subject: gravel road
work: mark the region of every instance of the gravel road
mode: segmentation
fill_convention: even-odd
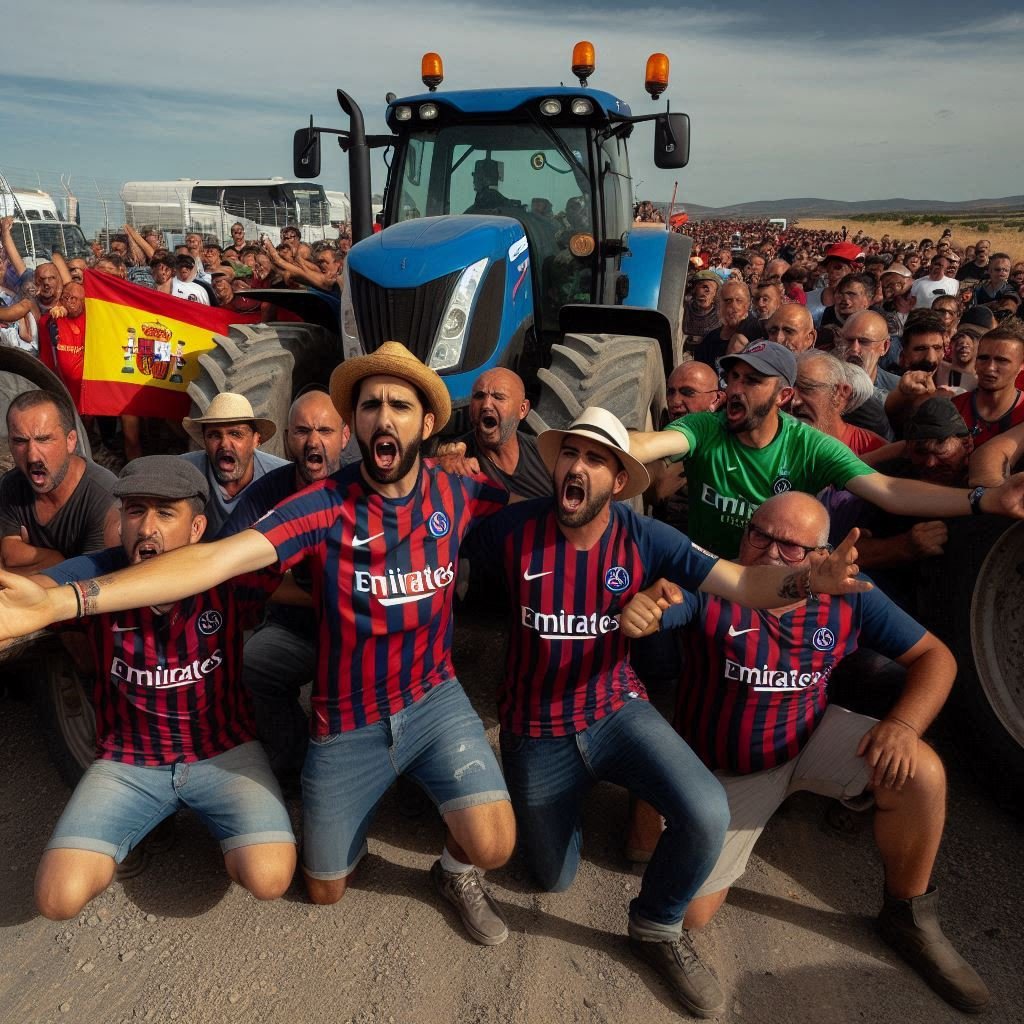
[[[283,900],[263,905],[226,879],[217,847],[196,820],[180,815],[175,846],[154,858],[142,876],[113,886],[73,921],[52,924],[37,915],[32,904],[33,871],[68,793],[50,764],[29,706],[16,695],[0,696],[0,870],[4,881],[0,912],[0,1021],[21,1024],[134,1024],[139,1021],[370,1024],[500,1024],[539,1022],[662,1024],[683,1016],[657,977],[631,957],[624,939],[626,907],[639,881],[619,856],[627,807],[624,792],[608,786],[595,788],[587,808],[584,864],[568,894],[536,893],[516,861],[488,876],[492,892],[506,910],[512,935],[501,948],[481,948],[465,938],[452,911],[432,891],[427,874],[443,834],[432,813],[413,816],[395,793],[386,798],[370,835],[370,853],[345,900],[331,909],[307,904],[298,883]],[[787,803],[765,834],[747,874],[699,942],[729,994],[726,1020],[751,1023],[939,1024],[964,1018],[938,999],[876,939],[871,920],[880,900],[880,869],[867,820],[853,834],[839,834],[826,824],[827,800],[801,794]],[[940,727],[934,740],[951,775],[950,821],[937,870],[947,932],[987,979],[995,1000],[985,1020],[1009,1024],[1024,1020],[1022,825],[989,800]],[[493,684],[503,642],[497,623],[480,619],[456,632],[456,664],[470,694],[494,732]]]

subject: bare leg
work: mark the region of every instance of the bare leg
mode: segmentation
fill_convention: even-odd
[[[508,801],[502,800],[449,812],[443,816],[447,827],[446,845],[450,854],[459,861],[472,864],[483,871],[499,867],[506,863],[515,848],[515,820],[511,805]]]
[[[698,930],[704,927],[718,911],[726,900],[729,890],[727,888],[693,899],[688,905],[684,917],[683,927],[689,930]]]
[[[884,788],[875,791],[876,811],[874,819],[874,835],[884,865],[886,893],[897,899],[909,899],[925,893],[928,889],[944,826],[946,793],[945,772],[940,760],[930,747],[923,743],[920,747],[920,759],[914,778],[908,780],[901,791]]]
[[[294,843],[261,843],[229,850],[224,857],[226,870],[233,881],[244,887],[258,899],[269,900],[280,898],[288,888],[294,875],[296,863],[296,849]]]
[[[66,920],[76,916],[87,903],[105,890],[114,878],[116,863],[113,857],[91,851],[61,848],[48,850],[43,854],[35,877],[35,900],[40,913],[51,920]]]

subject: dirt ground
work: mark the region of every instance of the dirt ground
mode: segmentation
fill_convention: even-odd
[[[433,893],[427,873],[440,847],[442,831],[432,812],[413,817],[395,794],[387,797],[371,832],[370,853],[346,899],[333,909],[308,905],[298,883],[283,900],[263,905],[227,880],[217,847],[195,819],[179,815],[177,842],[135,879],[114,885],[73,921],[52,924],[37,915],[32,904],[33,871],[68,792],[47,759],[41,734],[23,697],[0,696],[0,1023],[129,1024],[144,1021],[220,1024],[224,1022],[368,1024],[496,1024],[538,1022],[661,1024],[683,1016],[658,978],[631,957],[624,938],[626,907],[640,880],[620,858],[627,803],[623,792],[608,786],[595,788],[587,808],[584,863],[573,889],[559,895],[537,893],[516,862],[487,876],[491,890],[506,912],[512,935],[502,947],[483,948],[466,939],[452,910]],[[826,824],[826,800],[801,794],[785,805],[764,836],[747,874],[699,942],[728,993],[727,1021],[756,1023],[935,1024],[964,1019],[931,993],[875,936],[871,923],[880,899],[880,871],[867,820],[853,834],[839,834]],[[992,803],[940,728],[935,740],[951,775],[950,822],[937,870],[947,934],[986,977],[995,998],[986,1020],[1009,1024],[1024,1019],[1021,852],[1024,827]],[[481,618],[456,630],[456,662],[467,689],[495,735],[493,688],[502,642],[498,622]]]

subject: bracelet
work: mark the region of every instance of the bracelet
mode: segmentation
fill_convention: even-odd
[[[921,737],[916,728],[904,720],[896,716],[888,715],[885,720],[898,723],[910,729],[919,738]]]
[[[75,618],[79,619],[83,617],[83,609],[82,596],[76,584],[73,582],[68,584],[74,593],[76,601],[76,611]]]
[[[805,571],[805,575],[803,580],[803,584],[808,599],[815,601],[819,601],[819,596],[813,590],[811,586],[811,574],[812,570],[809,566]]]

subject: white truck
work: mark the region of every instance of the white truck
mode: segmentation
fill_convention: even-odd
[[[43,190],[10,187],[6,178],[0,175],[0,217],[11,216],[15,218],[12,230],[14,240],[25,263],[30,268],[49,260],[54,248],[59,248],[66,258],[90,256],[88,243],[80,227],[75,221],[77,207],[73,196],[65,196],[65,209],[61,210],[51,195]]]

